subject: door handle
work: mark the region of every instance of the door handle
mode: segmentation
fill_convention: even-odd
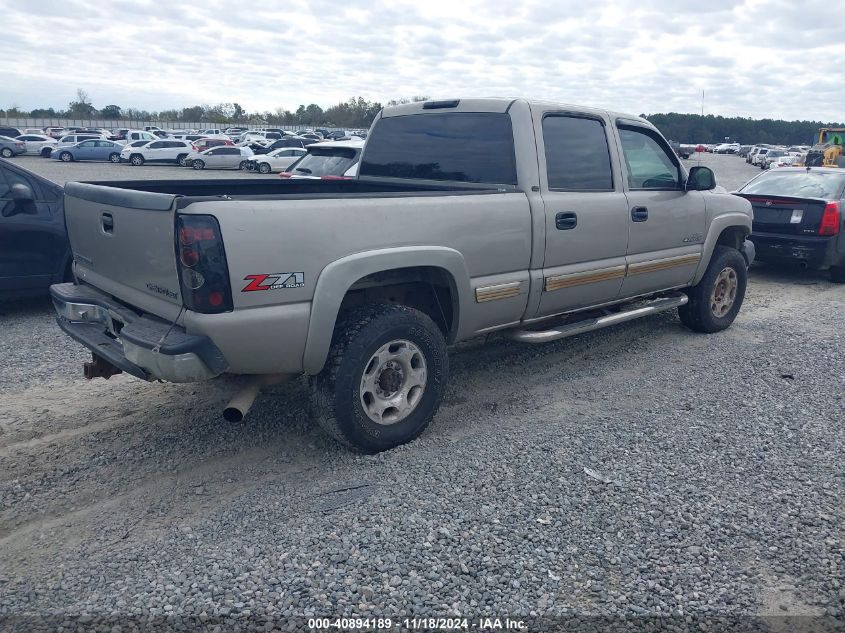
[[[647,221],[648,217],[648,211],[647,207],[641,206],[636,206],[631,209],[631,217],[632,221],[637,222],[643,222]]]
[[[101,217],[101,227],[103,232],[110,235],[113,234],[114,225],[113,216],[109,213],[103,213]]]
[[[556,229],[561,230],[569,230],[575,228],[577,225],[577,214],[573,212],[561,212],[556,214],[555,221]]]

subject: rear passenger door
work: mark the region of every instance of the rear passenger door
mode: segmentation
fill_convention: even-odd
[[[545,256],[543,268],[543,287],[537,316],[545,316],[612,301],[618,297],[625,273],[625,257],[628,238],[627,204],[618,176],[614,174],[613,165],[616,161],[615,147],[608,132],[609,121],[600,115],[550,111],[535,116],[535,133],[538,140],[538,155],[540,171],[540,188],[545,210]]]
[[[628,209],[629,238],[627,252],[627,274],[621,293],[625,298],[686,285],[692,280],[700,263],[705,232],[705,204],[702,192],[685,190],[685,175],[677,156],[658,132],[648,126],[620,122],[618,127]]]

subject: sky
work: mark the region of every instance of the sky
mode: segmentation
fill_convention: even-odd
[[[704,91],[704,112],[728,116],[836,121],[845,120],[845,85],[842,74],[845,44],[837,2],[828,0],[531,0],[505,2],[486,0],[343,0],[267,0],[261,2],[154,0],[0,0],[0,108],[66,107],[82,87],[97,108],[110,104],[153,110],[237,101],[248,112],[295,108],[314,102],[325,108],[355,95],[379,102],[416,95],[444,98],[498,96],[539,98],[633,113],[701,112]]]

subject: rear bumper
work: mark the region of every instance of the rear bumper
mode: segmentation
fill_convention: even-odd
[[[757,258],[764,261],[797,262],[812,268],[820,269],[827,268],[832,265],[838,265],[843,256],[837,250],[837,236],[829,237],[785,235],[770,233],[752,233],[750,239],[755,245],[757,252]]]
[[[183,328],[148,316],[139,315],[100,292],[89,286],[64,283],[51,286],[50,293],[58,315],[57,322],[63,331],[97,355],[129,374],[147,380],[157,379],[172,382],[192,382],[206,380],[221,374],[229,368],[222,353],[207,336],[187,334]]]

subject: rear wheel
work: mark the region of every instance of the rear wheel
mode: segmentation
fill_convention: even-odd
[[[239,166],[238,168],[243,171],[247,169],[248,165],[248,161],[244,161],[246,160],[239,162]]]
[[[51,155],[53,150],[49,147],[43,147],[40,152],[40,156],[44,158],[49,158]]]
[[[680,319],[687,327],[696,332],[713,333],[726,329],[733,323],[743,303],[747,282],[746,260],[738,250],[726,246],[716,245],[710,263],[704,275],[699,283],[685,291],[689,299],[687,304],[678,308]]]
[[[337,322],[328,359],[322,372],[311,379],[312,397],[318,420],[323,429],[338,441],[365,453],[376,453],[411,441],[422,433],[436,413],[442,400],[448,376],[448,359],[445,339],[440,329],[426,314],[404,306],[379,304],[365,306],[348,313]]]
[[[120,162],[120,154],[118,153],[113,153],[109,155],[109,161],[116,164]]]
[[[177,162],[179,166],[185,166],[185,162],[186,160],[187,154],[180,154],[177,158]]]
[[[145,160],[143,156],[139,154],[133,154],[130,158],[130,163],[134,166],[141,166],[144,164]]]
[[[833,283],[845,283],[845,266],[831,266],[830,271],[830,278]]]
[[[0,150],[0,155],[5,158],[10,158],[14,155],[13,154],[12,150],[9,148],[2,148],[4,149]]]
[[[201,170],[205,167],[205,163],[201,160],[195,159],[192,163],[192,165],[193,169],[197,170]]]
[[[59,157],[62,162],[69,162],[73,161],[73,157],[71,153],[65,151],[61,153]]]
[[[267,163],[260,163],[258,167],[258,171],[262,174],[266,174],[270,173],[271,170],[271,166]]]

